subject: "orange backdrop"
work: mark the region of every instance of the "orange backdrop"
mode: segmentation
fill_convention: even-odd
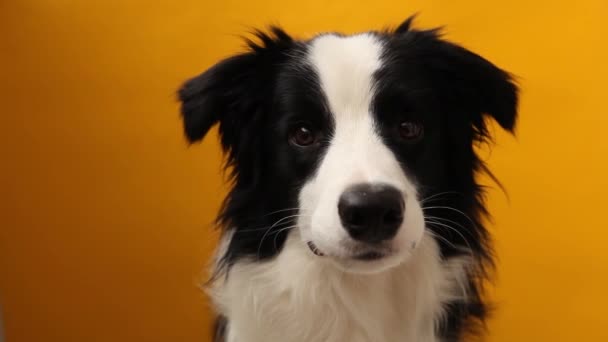
[[[207,303],[196,285],[216,239],[209,226],[225,191],[219,171],[221,158],[215,136],[189,149],[182,136],[174,93],[180,82],[242,48],[238,36],[251,28],[277,22],[302,38],[323,30],[356,31],[396,24],[415,11],[421,12],[418,22],[423,28],[446,24],[448,37],[478,52],[519,76],[522,85],[521,118],[517,140],[500,133],[490,163],[508,190],[509,199],[498,191],[491,191],[489,203],[496,222],[493,226],[500,258],[496,288],[491,292],[499,308],[490,324],[490,341],[607,341],[608,231],[605,215],[608,166],[606,83],[608,76],[608,2],[604,0],[551,1],[439,1],[340,1],[310,0],[290,3],[276,0],[244,1],[142,1],[0,0],[0,148],[1,158],[0,299],[8,341],[208,341],[210,317]]]

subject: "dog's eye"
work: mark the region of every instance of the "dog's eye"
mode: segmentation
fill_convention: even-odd
[[[410,142],[417,141],[423,137],[424,133],[424,127],[419,123],[406,121],[399,123],[399,134],[402,139]]]
[[[290,136],[289,138],[291,143],[298,146],[304,147],[309,146],[316,142],[316,135],[313,130],[307,126],[301,125],[296,127],[290,132]]]

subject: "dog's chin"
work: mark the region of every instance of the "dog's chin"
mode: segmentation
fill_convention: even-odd
[[[350,258],[332,258],[331,261],[336,267],[345,272],[359,274],[375,274],[387,271],[400,265],[406,260],[405,256],[398,254],[391,254],[391,255],[373,260],[361,260]]]
[[[334,266],[340,270],[345,272],[357,274],[375,274],[383,272],[396,267],[404,263],[408,259],[409,255],[401,251],[393,250],[369,250],[358,252],[352,252],[346,253],[342,251],[338,252],[333,252],[318,247],[312,242],[308,240],[307,245],[311,252],[315,257],[327,260]]]

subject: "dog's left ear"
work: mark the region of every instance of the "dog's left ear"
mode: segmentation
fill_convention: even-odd
[[[462,47],[441,38],[441,33],[439,29],[425,30],[417,30],[411,28],[414,17],[410,17],[394,31],[394,35],[406,46],[416,46],[414,50],[433,80],[435,88],[440,89],[442,98],[449,107],[445,109],[449,111],[458,110],[468,116],[474,126],[484,132],[483,116],[488,115],[492,117],[506,130],[513,132],[517,118],[518,88],[510,74],[496,66],[482,57]]]
[[[518,95],[518,88],[510,74],[496,66],[482,57],[460,46],[440,39],[439,42],[427,62],[436,78],[439,78],[439,83],[445,87],[443,90],[450,101],[472,115],[471,119],[474,126],[483,127],[483,114],[488,115],[494,118],[499,125],[506,130],[513,132],[517,117]]]

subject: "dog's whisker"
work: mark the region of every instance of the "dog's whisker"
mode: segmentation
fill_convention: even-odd
[[[275,251],[277,248],[277,244],[276,244],[279,234],[284,231],[293,229],[297,227],[297,225],[294,225],[286,227],[280,229],[273,233],[275,236],[273,240],[273,244]]]
[[[466,214],[462,211],[452,207],[446,206],[433,206],[429,207],[423,207],[422,210],[437,209],[444,209],[453,211],[458,213],[462,215],[469,220],[469,222],[476,226],[476,223]]]
[[[449,222],[461,228],[465,232],[473,238],[472,234],[469,228],[455,221],[445,218],[434,216],[426,216],[424,217],[433,220],[438,220],[446,222]]]
[[[294,215],[292,215],[286,216],[276,221],[273,225],[274,226],[279,223],[285,220],[300,217],[302,217],[302,215],[298,214]]]
[[[444,237],[431,231],[427,231],[427,234],[429,234],[429,236],[439,239],[443,241],[450,246],[455,249],[459,248],[458,247]]]
[[[438,200],[442,198],[437,198],[443,195],[447,195],[451,194],[460,195],[461,193],[453,191],[445,191],[447,192],[443,192],[437,193],[422,199],[420,201],[421,204],[425,203],[431,199]]]
[[[263,217],[278,213],[284,212],[287,211],[301,210],[300,208],[296,207],[292,208],[287,208],[270,212],[262,216]]]
[[[242,234],[255,232],[267,230],[273,226],[264,226],[262,227],[249,229],[241,230],[243,229],[235,230],[233,234]],[[281,227],[286,224],[290,224],[292,222],[283,222],[285,223],[278,224],[274,227]]]
[[[284,208],[286,209],[282,209],[270,212],[265,214],[257,215],[253,217],[241,218],[247,221],[251,221],[255,220],[276,214],[284,212],[294,211],[298,211],[302,212],[302,209],[300,208]]]
[[[252,232],[264,230],[269,228],[271,226],[263,226],[261,227],[253,227],[242,229],[235,230],[234,234]],[[288,216],[288,218],[301,217],[310,217],[310,215],[306,215],[299,214],[295,215]],[[283,218],[278,221],[282,221],[286,218]],[[276,222],[272,224],[277,224],[277,222]],[[288,222],[286,223],[282,223],[285,224],[290,223]]]
[[[428,226],[433,226],[438,227],[436,226],[442,227],[454,232],[460,236],[465,244],[467,245],[468,249],[472,251],[473,250],[469,242],[462,233],[457,230],[457,229],[446,224],[441,223],[436,221],[430,221],[426,220],[424,221],[430,225]]]
[[[287,216],[279,220],[272,225],[267,230],[263,235],[258,246],[257,255],[259,258],[260,254],[261,248],[265,239],[269,232],[281,222],[288,219],[292,219],[295,217],[301,216],[299,215],[289,215],[291,216]]]

